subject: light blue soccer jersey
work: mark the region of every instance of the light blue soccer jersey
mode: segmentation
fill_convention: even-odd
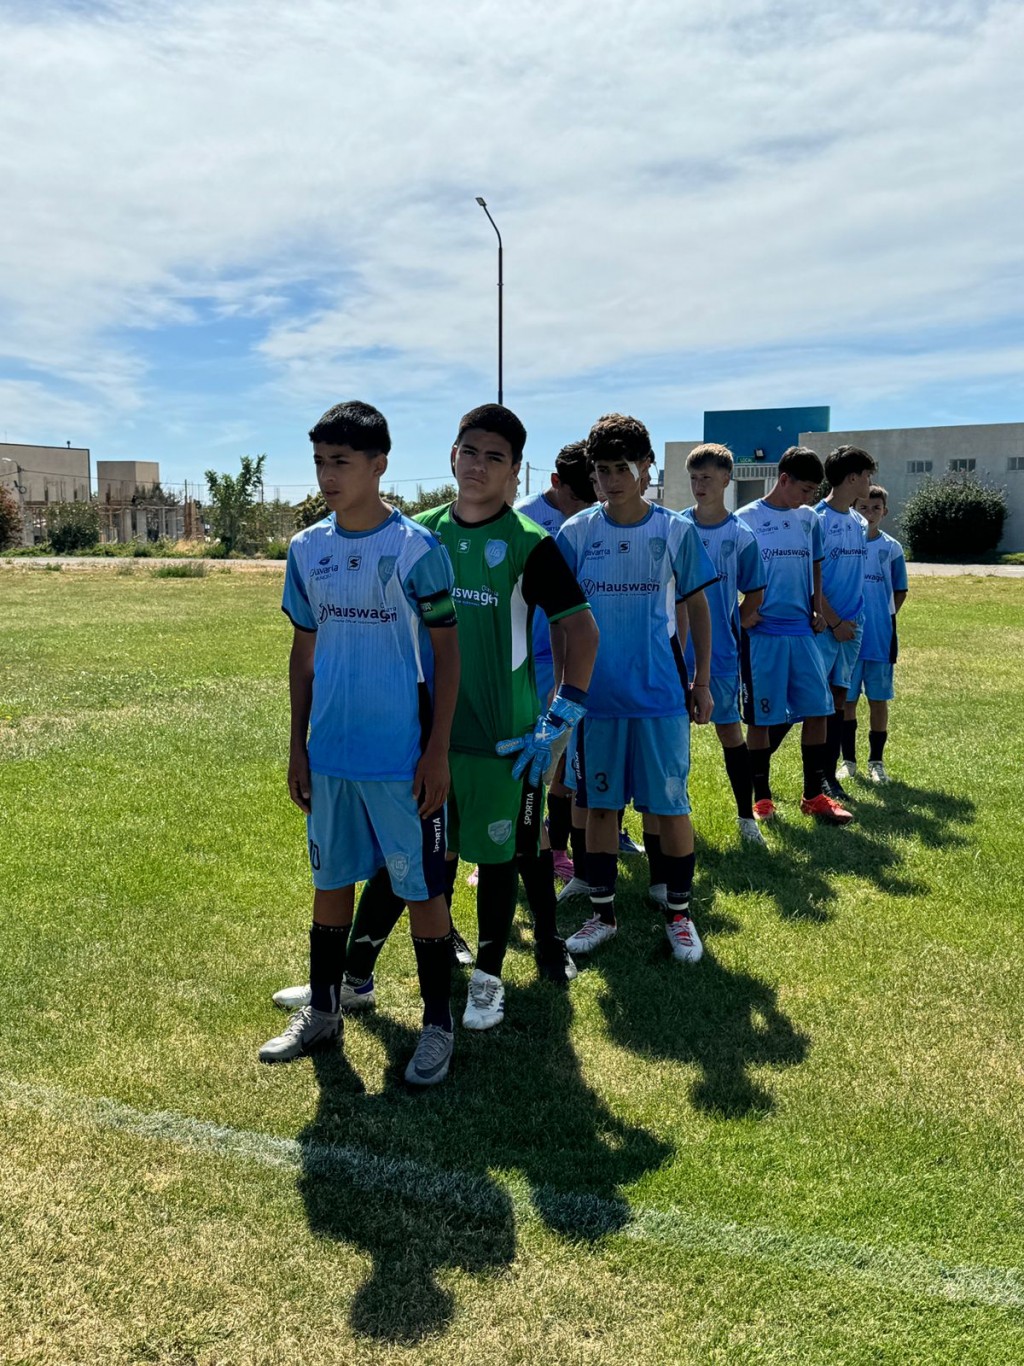
[[[761,620],[751,632],[764,635],[813,635],[812,619],[814,582],[813,567],[823,556],[820,520],[811,508],[784,509],[772,507],[762,498],[745,506],[735,514],[755,535],[764,573],[765,592],[760,612]]]
[[[366,532],[348,532],[339,527],[333,515],[297,534],[290,542],[282,607],[296,627],[316,633],[313,693],[308,745],[310,770],[330,776],[361,780],[396,781],[413,777],[422,749],[421,708],[433,682],[433,656],[427,627],[454,625],[453,574],[447,552],[430,531],[395,511],[384,523]]]
[[[858,622],[864,610],[864,573],[866,561],[866,541],[868,525],[866,519],[853,509],[844,513],[835,511],[826,500],[822,500],[813,508],[821,522],[824,556],[822,567],[822,590],[833,610],[844,620]]]
[[[654,504],[641,522],[628,525],[615,523],[599,504],[566,520],[555,539],[587,598],[600,631],[600,644],[588,696],[588,716],[603,718],[684,715],[687,701],[669,635],[675,603],[714,583],[717,574],[693,526],[678,513]]]
[[[908,583],[905,557],[901,544],[883,531],[876,538],[867,540],[864,592],[864,628],[859,659],[873,662],[894,662],[896,657],[895,618],[894,592],[907,592]]]
[[[550,641],[550,630],[548,618],[540,608],[535,608],[533,623],[533,656],[538,693],[543,700],[553,684],[553,659]],[[559,509],[551,505],[542,493],[523,496],[514,503],[513,508],[554,536],[566,519]]]
[[[712,637],[711,676],[732,677],[738,673],[740,632],[738,594],[755,591],[765,586],[765,574],[753,532],[733,514],[728,514],[724,520],[712,525],[704,525],[697,520],[694,507],[680,514],[694,526],[719,577],[706,591],[711,617]],[[695,667],[692,640],[688,639],[686,647],[686,663],[692,677]]]

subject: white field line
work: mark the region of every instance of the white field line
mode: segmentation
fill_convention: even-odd
[[[817,1272],[867,1280],[904,1294],[1013,1309],[1024,1307],[1024,1271],[1020,1268],[946,1264],[910,1247],[852,1243],[839,1239],[713,1220],[678,1208],[657,1209],[589,1195],[531,1187],[521,1178],[490,1178],[426,1166],[413,1160],[382,1157],[362,1149],[330,1144],[310,1144],[220,1125],[171,1112],[143,1112],[113,1100],[76,1097],[60,1090],[0,1078],[0,1102],[8,1109],[33,1111],[62,1122],[93,1126],[226,1159],[249,1162],[294,1173],[317,1171],[341,1175],[360,1191],[385,1191],[416,1202],[452,1208],[479,1219],[506,1219],[511,1211],[521,1223],[539,1224],[543,1210],[547,1224],[577,1231],[581,1240],[617,1236],[652,1245],[675,1247],[692,1252],[796,1266]]]

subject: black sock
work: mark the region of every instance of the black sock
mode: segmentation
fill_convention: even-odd
[[[553,854],[551,850],[541,850],[536,856],[520,855],[517,859],[519,875],[522,881],[533,920],[535,940],[549,939],[557,935],[555,886],[554,879]]]
[[[887,731],[881,731],[869,730],[869,762],[882,762],[884,749],[887,739]]]
[[[695,854],[681,856],[664,855],[667,869],[667,907],[664,911],[666,922],[671,923],[678,915],[689,917],[692,886],[695,866]]]
[[[727,775],[736,801],[738,817],[748,819],[753,817],[752,802],[753,798],[752,757],[744,742],[739,745],[722,749]]]
[[[599,916],[603,923],[615,924],[614,899],[618,868],[617,854],[588,852],[587,858],[590,883],[590,896],[593,913]]]
[[[662,851],[660,834],[644,831],[644,846],[649,864],[649,881],[651,886],[664,885],[666,881],[665,857]]]
[[[856,763],[856,749],[857,719],[848,720],[844,719],[841,752],[844,760],[849,763]]]
[[[586,828],[573,825],[571,830],[572,854],[574,870],[574,876],[585,882],[588,882],[588,866],[587,861],[588,857],[586,833]]]
[[[450,935],[434,938],[412,937],[416,959],[420,993],[424,1004],[423,1015],[423,1026],[436,1025],[450,1032],[453,1028],[450,1006],[452,956]]]
[[[394,892],[386,869],[381,869],[365,884],[359,901],[348,950],[347,972],[354,983],[364,982],[373,975],[376,962],[384,943],[401,917],[406,904]]]
[[[769,726],[769,751],[772,755],[777,751],[792,728],[792,723],[779,723]]]
[[[515,912],[519,870],[516,859],[500,864],[480,864],[477,893],[478,943],[476,968],[491,975],[500,977]]]
[[[844,725],[844,708],[840,708],[827,717],[826,730],[826,756],[824,770],[826,777],[831,781],[834,777],[839,763]]]
[[[346,947],[351,926],[326,926],[313,921],[310,931],[310,967],[311,1005],[315,1010],[335,1015],[339,1009],[339,994],[341,982],[346,966]]]
[[[810,745],[804,744],[801,748],[803,767],[803,797],[809,800],[821,795],[827,757],[827,748],[825,744]]]
[[[563,852],[567,850],[571,825],[571,798],[548,794],[547,800],[548,825],[549,841],[552,849],[557,852]]]
[[[457,877],[459,862],[458,857],[450,860],[446,860],[444,873],[445,881],[444,897],[450,914],[454,895],[454,891]]]
[[[770,771],[771,753],[770,749],[750,749],[750,770],[754,796],[755,801],[772,800],[772,793],[770,783]]]

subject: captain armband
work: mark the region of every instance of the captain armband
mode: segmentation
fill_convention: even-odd
[[[447,589],[429,597],[419,600],[419,608],[423,622],[429,628],[437,628],[455,626],[457,619],[456,609],[451,594]]]

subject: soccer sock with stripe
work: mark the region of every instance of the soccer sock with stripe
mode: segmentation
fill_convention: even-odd
[[[665,885],[667,878],[665,862],[665,856],[662,851],[660,834],[644,831],[644,846],[649,864],[649,882],[651,886]]]
[[[309,978],[311,990],[311,1004],[314,1009],[329,1014],[336,1014],[339,1010],[339,997],[341,981],[346,967],[346,949],[351,925],[337,926],[323,925],[313,921],[310,931],[310,965]]]
[[[557,852],[565,852],[568,846],[571,824],[571,798],[548,794],[547,801],[548,827],[550,847]]]
[[[384,944],[400,918],[406,904],[393,892],[387,870],[382,868],[365,884],[360,897],[349,943],[346,971],[351,982],[358,985],[369,979],[373,974],[377,959]]]
[[[770,776],[771,750],[767,749],[749,749],[751,779],[755,801],[772,800]]]
[[[476,966],[481,972],[500,977],[515,912],[519,870],[517,859],[499,864],[480,864],[477,892],[478,942]]]
[[[856,763],[856,740],[858,724],[856,719],[848,720],[844,719],[842,739],[842,757],[848,763]]]
[[[668,924],[679,916],[690,917],[690,905],[695,866],[695,855],[693,853],[682,856],[664,856],[666,866],[667,904],[664,914]]]
[[[590,897],[593,914],[599,916],[602,922],[608,924],[615,924],[614,898],[618,871],[617,854],[588,852],[587,861]]]
[[[807,800],[812,800],[821,794],[827,756],[827,744],[808,745],[804,743],[801,747],[803,770],[803,797]]]
[[[552,850],[541,850],[537,855],[520,855],[517,859],[518,871],[523,884],[533,921],[535,940],[549,939],[557,935],[556,910],[556,899]]]
[[[450,934],[435,938],[412,937],[417,966],[420,993],[424,1004],[423,1015],[423,1026],[435,1025],[450,1032],[453,1028],[450,1004],[452,964],[452,955]]]
[[[883,754],[887,738],[887,731],[881,731],[869,730],[869,762],[881,762],[883,758]]]
[[[723,748],[723,757],[726,770],[736,803],[739,818],[753,818],[752,803],[753,799],[752,756],[745,743],[736,746]]]

